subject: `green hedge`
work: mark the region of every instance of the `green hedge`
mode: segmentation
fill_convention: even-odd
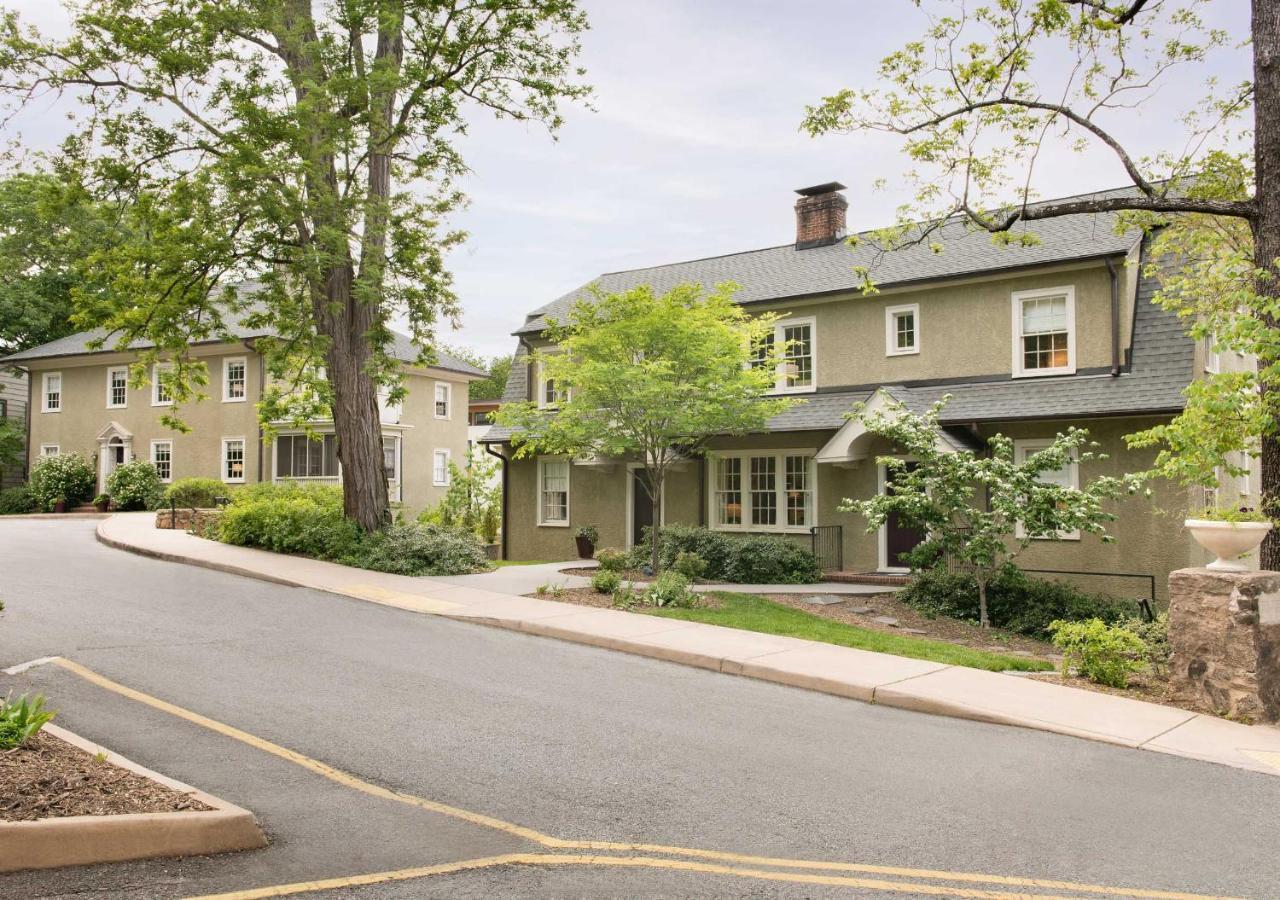
[[[1051,638],[1050,624],[1057,620],[1075,622],[1098,619],[1107,624],[1114,624],[1139,615],[1136,601],[1117,599],[1109,595],[1084,592],[1068,583],[1032,578],[1010,564],[1004,568],[988,587],[988,605],[992,624],[996,627],[1042,639]],[[898,599],[928,615],[941,615],[974,621],[978,621],[978,597],[976,580],[969,575],[933,570],[920,573],[897,595]]]
[[[706,565],[704,576],[707,580],[749,584],[810,584],[821,580],[821,568],[812,551],[799,542],[779,537],[759,535],[742,537],[693,526],[669,525],[659,532],[659,563],[663,570],[674,568],[681,553],[696,554]],[[633,550],[632,565],[639,566],[649,562],[649,533],[647,529],[644,538]]]
[[[156,469],[151,462],[138,459],[116,466],[107,478],[106,491],[118,509],[126,511],[155,509],[160,505],[164,494],[164,486]]]
[[[30,513],[36,511],[37,503],[26,484],[0,490],[0,515],[9,515]]]
[[[188,477],[175,480],[164,493],[163,504],[167,506],[171,503],[179,507],[194,508],[213,508],[217,497],[231,497],[231,486],[213,478]]]

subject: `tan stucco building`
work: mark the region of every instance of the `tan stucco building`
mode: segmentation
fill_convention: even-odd
[[[283,480],[338,484],[341,467],[331,421],[311,423],[320,440],[309,440],[300,429],[281,426],[268,438],[258,418],[257,408],[267,377],[263,356],[253,348],[257,334],[242,328],[235,343],[211,342],[191,346],[190,356],[206,364],[209,382],[203,399],[182,405],[180,416],[190,430],[184,433],[165,427],[160,419],[172,406],[159,374],[164,365],[152,366],[142,387],[130,385],[130,364],[137,362],[137,353],[89,349],[96,332],[81,333],[12,355],[1,362],[27,372],[29,401],[29,450],[32,457],[74,452],[94,462],[100,491],[114,466],[133,459],[151,460],[166,482],[185,477],[214,477],[230,485]],[[399,405],[381,404],[381,428],[391,501],[412,515],[439,501],[447,490],[450,462],[462,465],[467,449],[468,385],[484,373],[442,352],[434,366],[417,367],[417,349],[404,335],[396,335],[390,351],[404,362],[405,398]]]
[[[927,242],[882,254],[867,235],[852,248],[843,240],[846,202],[837,183],[799,191],[796,242],[768,249],[600,276],[593,284],[608,293],[646,284],[661,292],[683,282],[740,284],[736,300],[749,309],[778,314],[777,339],[794,347],[787,369],[779,372],[777,391],[804,401],[772,420],[766,433],[712,440],[677,471],[665,490],[664,519],[738,533],[765,533],[813,544],[827,567],[854,573],[903,572],[901,557],[920,537],[893,523],[871,534],[856,515],[838,512],[842,498],[865,498],[885,489],[885,471],[876,457],[894,453],[846,419],[855,404],[894,399],[919,412],[949,393],[940,424],[954,446],[980,451],[997,431],[1015,439],[1018,454],[1031,453],[1069,425],[1086,427],[1110,459],[1080,464],[1053,476],[1071,484],[1094,476],[1143,470],[1153,461],[1151,452],[1128,450],[1123,437],[1173,417],[1184,406],[1183,390],[1199,373],[1227,363],[1186,337],[1177,317],[1152,303],[1157,279],[1143,275],[1144,243],[1139,233],[1117,234],[1113,215],[1081,215],[1033,223],[1039,243],[997,247],[988,236],[949,223]],[[632,460],[514,458],[508,431],[496,427],[483,437],[506,455],[505,554],[512,559],[561,559],[573,556],[572,527],[593,523],[606,546],[631,546],[653,514]],[[1181,529],[1186,506],[1204,499],[1165,485],[1152,499],[1130,498],[1116,504],[1113,545],[1091,536],[1037,542],[1018,560],[1023,567],[1091,575],[1061,575],[1092,589],[1142,595],[1153,575],[1161,597],[1169,570],[1208,560]],[[505,401],[554,399],[554,387],[543,384],[529,361],[549,318],[562,317],[587,286],[532,312],[516,333],[519,345]],[[867,266],[879,292],[863,293],[858,266]],[[1220,490],[1248,495],[1251,481],[1230,479]]]

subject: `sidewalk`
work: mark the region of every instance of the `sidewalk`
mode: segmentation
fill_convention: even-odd
[[[1280,776],[1280,729],[1242,724],[1165,706],[1013,676],[772,635],[524,597],[503,589],[547,572],[509,573],[507,568],[483,575],[452,578],[417,578],[365,571],[325,562],[221,544],[177,531],[155,529],[153,514],[117,514],[98,524],[98,540],[119,549],[289,585],[301,586],[409,610],[582,643],[915,711],[1025,727],[1200,760]]]

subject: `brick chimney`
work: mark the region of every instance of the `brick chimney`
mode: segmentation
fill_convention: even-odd
[[[845,237],[847,200],[840,192],[846,187],[837,181],[796,190],[800,197],[795,204],[796,218],[796,249],[800,250],[833,244]]]

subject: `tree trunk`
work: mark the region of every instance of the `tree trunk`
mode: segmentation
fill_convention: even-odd
[[[980,627],[985,629],[990,627],[987,600],[987,581],[985,577],[979,576],[977,581],[979,596],[979,607]]]
[[[1252,44],[1254,56],[1255,156],[1255,200],[1257,212],[1252,224],[1256,268],[1267,272],[1268,276],[1257,279],[1255,290],[1262,296],[1280,297],[1280,270],[1276,267],[1280,253],[1280,0],[1252,0]],[[1272,519],[1280,519],[1280,436],[1272,433],[1261,436],[1261,506]],[[1280,533],[1273,529],[1262,543],[1260,560],[1262,569],[1280,570]],[[1273,403],[1276,387],[1264,388]],[[1268,318],[1267,325],[1275,329],[1280,323]],[[1275,360],[1259,360],[1260,367],[1272,364]]]
[[[369,304],[359,302],[352,294],[352,273],[349,267],[330,271],[322,308],[316,310],[317,326],[331,341],[326,357],[330,385],[333,395],[333,417],[342,476],[344,514],[366,531],[374,531],[390,523],[388,488],[383,461],[380,416],[376,384],[367,369],[372,353],[367,335],[375,313]]]

